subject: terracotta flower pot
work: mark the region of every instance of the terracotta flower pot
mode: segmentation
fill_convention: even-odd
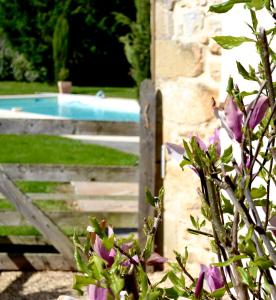
[[[71,93],[72,87],[72,82],[70,81],[58,81],[58,89],[59,93]]]

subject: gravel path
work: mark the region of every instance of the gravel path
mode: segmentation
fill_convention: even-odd
[[[83,300],[88,298],[85,296],[79,296],[72,288],[73,276],[72,272],[53,271],[35,272],[23,272],[16,271],[12,272],[0,272],[0,300],[55,300],[61,295],[70,295],[78,299]]]

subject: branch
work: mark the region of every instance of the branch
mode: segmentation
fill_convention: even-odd
[[[251,225],[255,226],[255,224],[250,220],[249,220],[248,216],[244,211],[241,205],[235,195],[232,189],[227,183],[221,182],[217,180],[214,180],[219,187],[225,190],[229,197],[232,202],[242,217],[243,215],[243,219],[248,230],[251,226]],[[276,288],[269,270],[265,270],[265,276],[269,283],[272,295],[273,295],[273,299],[275,299],[276,300]],[[259,256],[265,256],[265,253],[262,246],[260,244],[257,236],[254,230],[253,235],[253,240],[255,244],[256,249]]]
[[[259,229],[260,230],[257,230],[266,246],[267,249],[274,264],[275,266],[276,264],[276,253],[269,239],[266,234],[266,232],[263,227],[260,217],[252,199],[248,186],[245,189],[245,196],[249,205],[249,206],[253,213],[256,219],[257,225]]]
[[[259,39],[262,50],[261,52],[261,56],[264,68],[266,80],[267,82],[267,87],[270,105],[272,108],[275,103],[275,96],[274,92],[272,76],[272,72],[270,64],[269,52],[269,48],[267,40],[266,32],[265,32],[264,28],[261,28],[260,30]]]

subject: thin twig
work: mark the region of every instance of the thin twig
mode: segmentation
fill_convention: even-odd
[[[177,262],[184,274],[186,274],[189,279],[190,279],[194,284],[195,280],[192,276],[186,269],[184,265],[182,263],[180,256],[178,256],[177,254],[176,259]]]
[[[238,234],[239,218],[239,212],[236,210],[235,210],[233,223],[232,230],[232,247],[231,251],[234,253],[237,253],[238,247]]]
[[[213,235],[209,233],[198,230],[193,229],[189,228],[188,227],[187,231],[193,234],[198,234],[207,236],[213,238]]]

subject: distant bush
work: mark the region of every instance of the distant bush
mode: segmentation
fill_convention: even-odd
[[[17,81],[23,81],[32,82],[41,79],[41,80],[45,79],[46,72],[46,68],[40,68],[40,70],[35,70],[31,62],[27,60],[26,56],[24,54],[20,54],[12,48],[6,37],[3,32],[0,32],[0,80],[9,80],[13,79]]]

